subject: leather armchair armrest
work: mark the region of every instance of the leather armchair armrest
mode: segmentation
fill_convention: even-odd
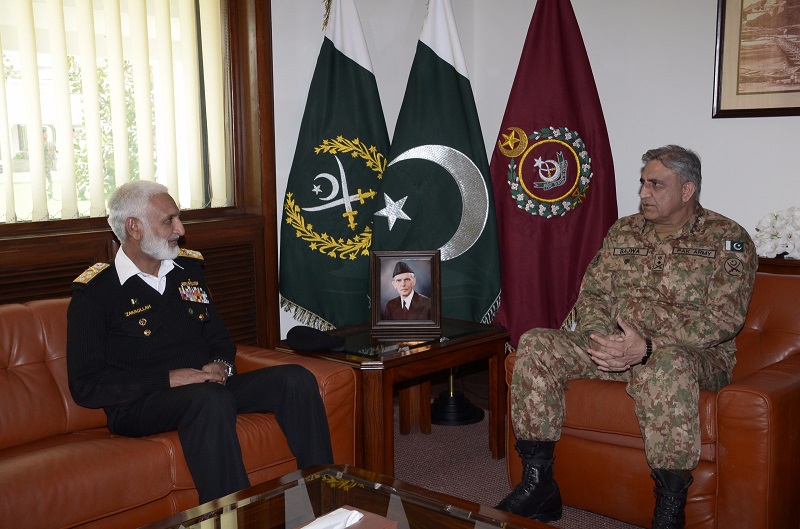
[[[356,375],[350,367],[322,359],[271,350],[248,345],[237,345],[236,365],[239,372],[245,372],[265,367],[286,364],[299,364],[310,370],[317,379],[327,415],[333,448],[335,463],[355,465],[356,423]]]
[[[800,494],[800,429],[800,355],[796,355],[763,368],[720,390],[717,397],[718,420],[718,480],[717,527],[789,527],[796,518],[794,514]]]

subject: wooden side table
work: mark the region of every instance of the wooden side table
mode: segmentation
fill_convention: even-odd
[[[328,351],[306,352],[294,351],[284,339],[277,346],[278,350],[319,357],[347,364],[357,371],[358,389],[361,398],[358,431],[360,435],[361,457],[357,459],[357,465],[368,470],[390,476],[394,475],[393,399],[394,384],[411,381],[411,385],[401,388],[401,430],[410,430],[413,423],[418,422],[422,432],[430,433],[430,380],[417,380],[454,367],[488,358],[489,384],[489,446],[493,458],[498,459],[505,457],[504,425],[506,410],[506,387],[504,372],[505,347],[509,334],[503,327],[442,318],[442,338],[419,342],[378,342],[370,337],[370,326],[365,324],[341,328],[330,332],[346,338],[345,352]]]

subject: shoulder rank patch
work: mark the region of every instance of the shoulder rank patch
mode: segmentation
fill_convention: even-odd
[[[110,266],[110,263],[100,262],[91,266],[77,277],[73,282],[87,284]]]
[[[204,260],[203,256],[202,256],[201,252],[187,249],[181,247],[179,254],[180,257],[185,257],[200,260]]]

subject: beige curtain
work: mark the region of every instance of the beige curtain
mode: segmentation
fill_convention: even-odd
[[[3,59],[3,74],[0,80],[0,158],[3,172],[0,176],[0,223],[105,216],[107,196],[112,188],[135,178],[164,182],[183,208],[232,206],[226,118],[229,101],[226,85],[223,0],[0,0],[0,49]]]

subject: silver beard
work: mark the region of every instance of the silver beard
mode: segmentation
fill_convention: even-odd
[[[154,234],[148,226],[142,239],[140,247],[142,252],[153,258],[161,261],[174,259],[178,257],[180,249],[178,246],[170,247],[169,243],[169,239],[161,239]]]

